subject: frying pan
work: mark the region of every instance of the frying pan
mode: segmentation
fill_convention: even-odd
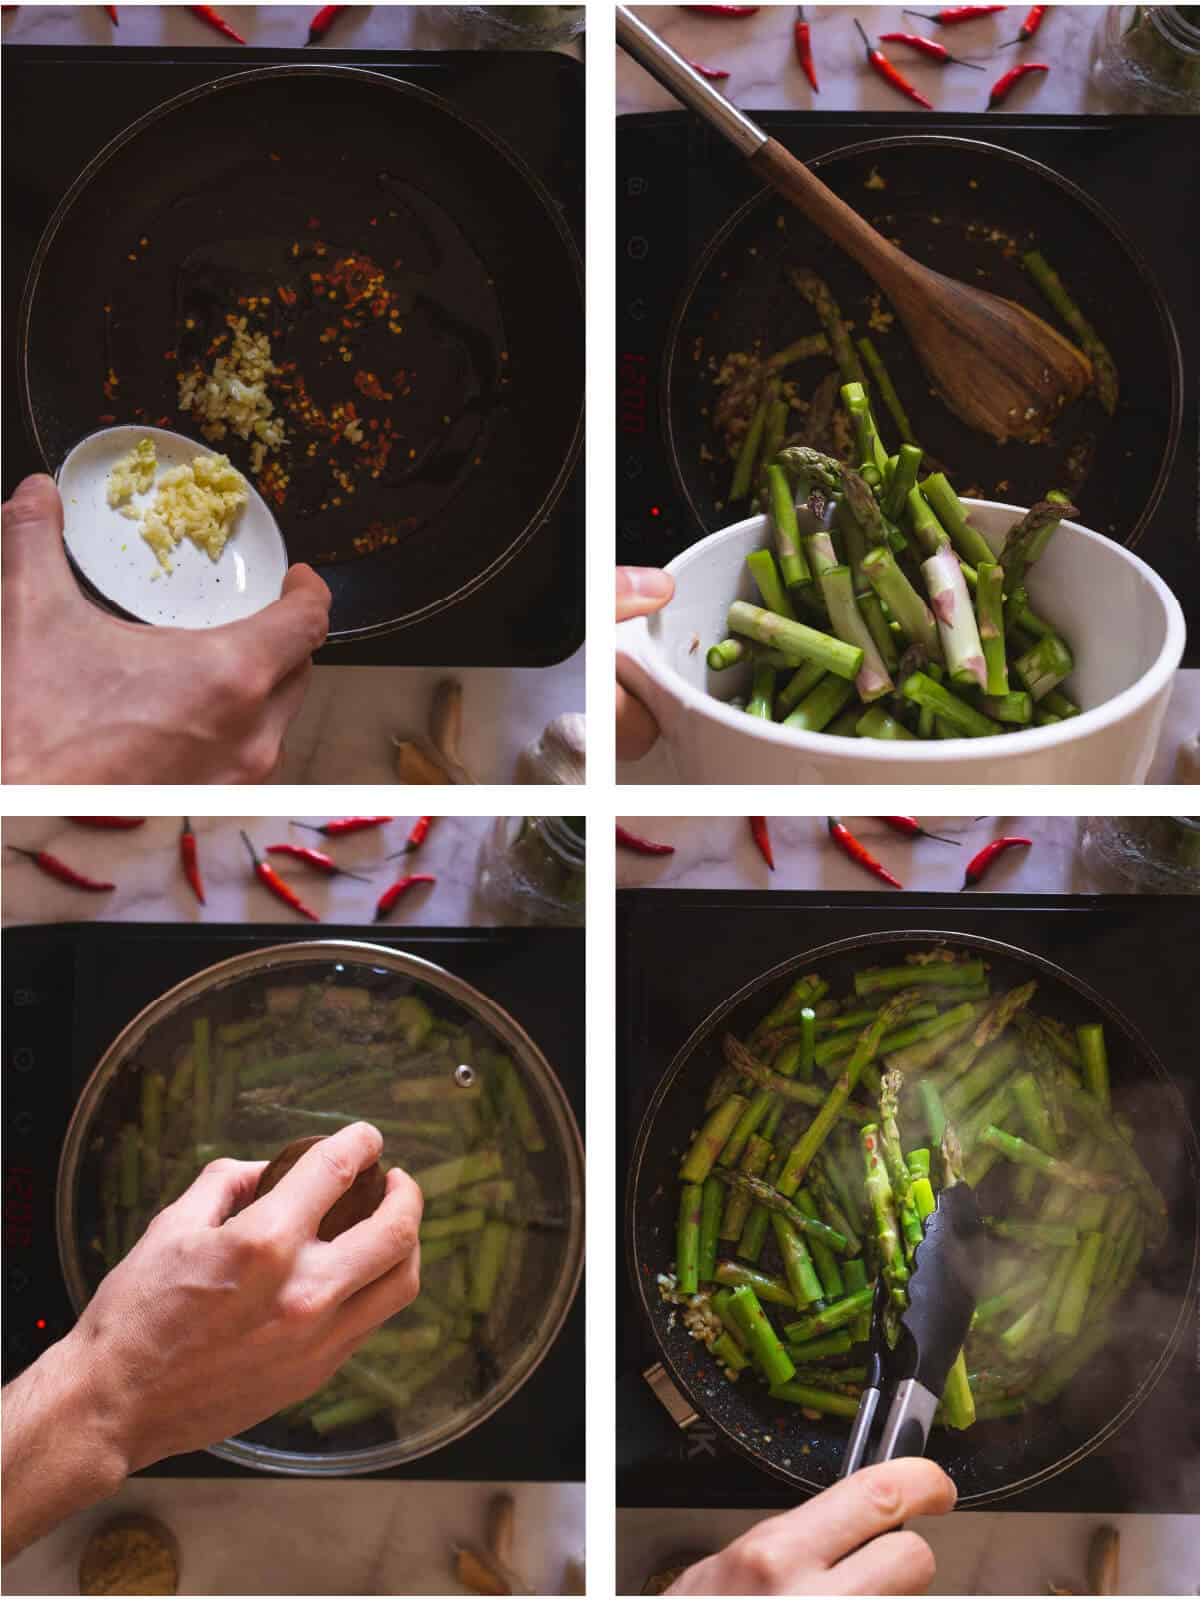
[[[946,946],[987,957],[996,991],[1038,976],[1038,1006],[1070,1024],[1105,1019],[1114,1105],[1132,1124],[1136,1146],[1166,1197],[1171,1223],[1164,1245],[1147,1257],[1118,1311],[1114,1339],[1080,1372],[1053,1406],[1035,1408],[1016,1418],[978,1424],[961,1434],[938,1427],[931,1435],[926,1451],[956,1481],[959,1507],[998,1502],[1058,1474],[1096,1449],[1130,1417],[1156,1384],[1190,1323],[1197,1269],[1196,1145],[1184,1104],[1153,1049],[1116,1007],[1059,965],[1006,943],[967,934],[920,930],[858,936],[819,946],[774,967],[720,1003],[681,1046],[650,1101],[635,1144],[625,1196],[628,1267],[665,1364],[696,1412],[709,1418],[730,1445],[762,1468],[807,1493],[825,1488],[837,1478],[847,1437],[846,1419],[809,1420],[796,1408],[780,1409],[760,1386],[726,1383],[709,1357],[684,1329],[676,1308],[658,1297],[657,1274],[667,1271],[674,1255],[679,1160],[701,1118],[706,1091],[722,1062],[720,1039],[727,1030],[743,1036],[800,971],[817,971],[831,981],[833,992],[850,989],[853,972],[866,963],[894,964],[904,951]],[[1004,1176],[994,1172],[979,1190],[982,1211],[987,1212],[991,1183]]]
[[[289,420],[286,499],[276,510],[293,560],[312,561],[333,590],[331,640],[361,638],[430,618],[484,585],[517,554],[558,500],[580,447],[583,398],[582,268],[574,242],[551,196],[515,153],[485,128],[425,89],[359,68],[305,65],[256,69],[190,90],[156,107],[113,140],[77,178],[46,227],[29,272],[19,320],[21,399],[28,429],[49,471],[107,415],[198,432],[197,422],[177,408],[176,372],[199,362],[242,298],[276,296],[267,320],[274,360],[292,360],[324,411],[351,398],[362,417],[395,427],[396,444],[378,478],[357,471],[352,494],[332,480],[324,444],[308,456],[305,432]],[[352,257],[379,265],[403,332],[373,316],[348,344],[310,274]],[[249,447],[232,433],[219,445],[248,470]],[[354,378],[373,372],[387,401],[363,393]],[[119,383],[111,399],[101,388],[111,369]],[[299,298],[289,306],[278,300],[280,284]]]
[[[709,416],[717,396],[710,362],[757,347],[764,357],[818,326],[813,310],[788,283],[787,267],[811,267],[830,285],[856,337],[871,336],[889,369],[920,443],[947,470],[959,492],[1030,506],[1053,486],[1070,490],[1085,523],[1130,546],[1137,544],[1163,492],[1181,432],[1183,366],[1176,331],[1163,295],[1135,247],[1086,192],[1038,161],[986,142],[936,134],[877,139],[826,153],[811,163],[835,192],[917,260],[1021,303],[1058,327],[1055,316],[1020,265],[1020,253],[1034,246],[1043,252],[1110,347],[1118,366],[1122,387],[1117,415],[1110,419],[1090,393],[1059,418],[1048,445],[995,444],[957,420],[933,393],[899,320],[882,329],[872,323],[873,301],[887,315],[888,303],[860,268],[809,228],[803,218],[771,191],[760,191],[730,217],[701,253],[672,320],[665,359],[666,441],[674,475],[701,528],[708,532],[731,521],[723,506],[732,470]],[[806,400],[834,363],[820,356],[786,372]],[[894,442],[896,427],[878,404],[883,437]]]

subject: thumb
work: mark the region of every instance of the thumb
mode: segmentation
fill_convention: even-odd
[[[4,584],[19,584],[43,596],[51,589],[80,597],[80,592],[72,577],[63,542],[63,503],[57,486],[50,476],[39,474],[25,478],[2,508],[2,537],[0,547]]]
[[[674,580],[666,572],[653,568],[619,566],[616,570],[616,614],[618,622],[656,612],[669,602],[674,592]]]
[[[252,616],[212,631],[269,666],[272,688],[312,656],[328,635],[331,592],[321,577],[307,564],[296,564],[288,569],[279,599]]]

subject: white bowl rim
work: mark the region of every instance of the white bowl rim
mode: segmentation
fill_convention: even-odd
[[[647,617],[633,618],[617,626],[645,643],[646,648],[633,653],[640,667],[691,710],[712,718],[737,732],[789,749],[816,755],[848,754],[855,747],[876,766],[904,766],[918,762],[935,768],[950,759],[961,760],[971,752],[1003,750],[1014,757],[1064,747],[1121,721],[1151,700],[1168,683],[1183,654],[1187,630],[1182,610],[1173,592],[1147,563],[1123,546],[1082,525],[1065,520],[1061,529],[1104,546],[1111,555],[1135,568],[1160,601],[1166,619],[1165,640],[1154,662],[1137,681],[1103,704],[1056,724],[1002,735],[922,741],[869,740],[786,728],[780,723],[748,719],[745,713],[694,687],[653,648]],[[712,545],[743,535],[750,526],[766,530],[768,518],[760,513],[705,536],[672,559],[665,570],[674,577],[679,567]],[[1010,504],[960,497],[967,508],[1002,512],[1019,521],[1027,510]]]

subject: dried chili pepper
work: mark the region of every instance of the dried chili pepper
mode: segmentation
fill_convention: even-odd
[[[179,840],[179,855],[184,876],[201,906],[207,903],[198,862],[197,841],[189,819],[185,817],[182,821],[182,825]]]
[[[882,79],[899,92],[927,109],[934,109],[932,102],[919,92],[888,58],[883,52],[872,46],[859,20],[855,17],[854,22],[863,40],[869,64]]]
[[[806,22],[803,6],[797,5],[797,19],[794,25],[794,44],[796,57],[815,94],[819,89],[812,52],[810,25]]]
[[[343,5],[327,5],[320,8],[310,23],[307,42],[311,44],[322,38],[343,11],[348,8]]]
[[[689,60],[688,64],[702,77],[711,81],[723,81],[729,78],[730,74],[727,69],[711,67],[695,61]]]
[[[115,6],[109,6],[107,5],[103,7],[114,26],[119,26],[118,15],[118,8]]]
[[[1008,70],[995,82],[990,91],[988,104],[990,108],[999,104],[1007,97],[1017,83],[1023,78],[1032,73],[1047,73],[1050,67],[1044,63],[1022,62]]]
[[[754,841],[770,870],[774,870],[774,855],[768,829],[766,817],[749,817],[749,821],[751,834]]]
[[[711,15],[727,18],[736,18],[745,17],[755,14],[761,8],[756,5],[697,5],[686,5],[684,9],[698,14]]]
[[[633,833],[618,824],[616,824],[616,843],[636,853],[651,856],[674,854],[675,846],[654,842]]]
[[[188,9],[198,18],[223,35],[240,44],[245,45],[246,41],[213,7],[206,5],[192,5]]]
[[[1002,836],[992,841],[980,850],[967,865],[962,889],[966,889],[979,883],[999,856],[1015,847],[1029,847],[1033,842],[1029,838],[1013,836]]]
[[[95,880],[73,868],[59,858],[44,850],[34,851],[10,845],[7,848],[32,860],[43,873],[71,887],[94,893],[110,891],[117,887],[112,882]]]
[[[946,8],[932,14],[918,12],[906,9],[903,14],[922,18],[946,26],[952,26],[973,21],[1008,9],[1007,5],[968,5]]]
[[[388,861],[415,852],[425,841],[434,820],[431,816],[417,818],[402,849],[388,857]]]
[[[361,816],[353,816],[334,820],[322,825],[313,825],[293,820],[294,825],[306,828],[332,838],[337,838],[375,828],[394,821],[393,817]]]
[[[942,65],[955,64],[963,65],[975,70],[986,70],[982,65],[963,58],[954,57],[940,42],[921,35],[907,32],[890,32],[879,35],[880,42],[891,42],[903,44],[928,58]]]
[[[827,817],[827,824],[829,835],[852,860],[888,884],[899,889],[904,887],[863,845],[837,817]]]
[[[399,900],[415,885],[436,883],[436,876],[428,874],[410,874],[402,877],[385,890],[378,900],[374,918],[376,922],[382,921]]]
[[[258,853],[245,831],[239,830],[251,857],[255,875],[262,884],[274,895],[309,920],[316,922],[321,920],[319,914],[306,905],[296,893]]]
[[[370,882],[365,876],[351,872],[341,867],[326,853],[316,849],[288,843],[267,845],[266,849],[268,854],[285,856],[304,863],[325,876],[346,876],[362,882]]]
[[[1007,41],[997,48],[1006,48],[1026,42],[1038,31],[1050,7],[1045,5],[1039,6],[1035,5],[1029,10],[1021,26],[1017,38]]]
[[[924,829],[915,817],[883,817],[879,819],[900,835],[911,838],[921,837],[959,847],[961,842],[932,834]]]
[[[102,830],[125,831],[135,829],[144,825],[146,818],[108,817],[70,817],[66,819],[81,826]]]

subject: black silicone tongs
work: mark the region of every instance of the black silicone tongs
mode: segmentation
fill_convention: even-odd
[[[975,1245],[982,1227],[973,1189],[962,1181],[944,1189],[926,1223],[924,1237],[916,1250],[908,1290],[908,1307],[900,1316],[897,1344],[890,1348],[884,1332],[889,1293],[883,1277],[878,1277],[873,1302],[866,1380],[842,1468],[844,1478],[870,1461],[881,1462],[922,1453],[951,1369],[967,1335],[976,1302]],[[888,1406],[872,1455],[868,1455],[881,1405],[887,1396]]]

